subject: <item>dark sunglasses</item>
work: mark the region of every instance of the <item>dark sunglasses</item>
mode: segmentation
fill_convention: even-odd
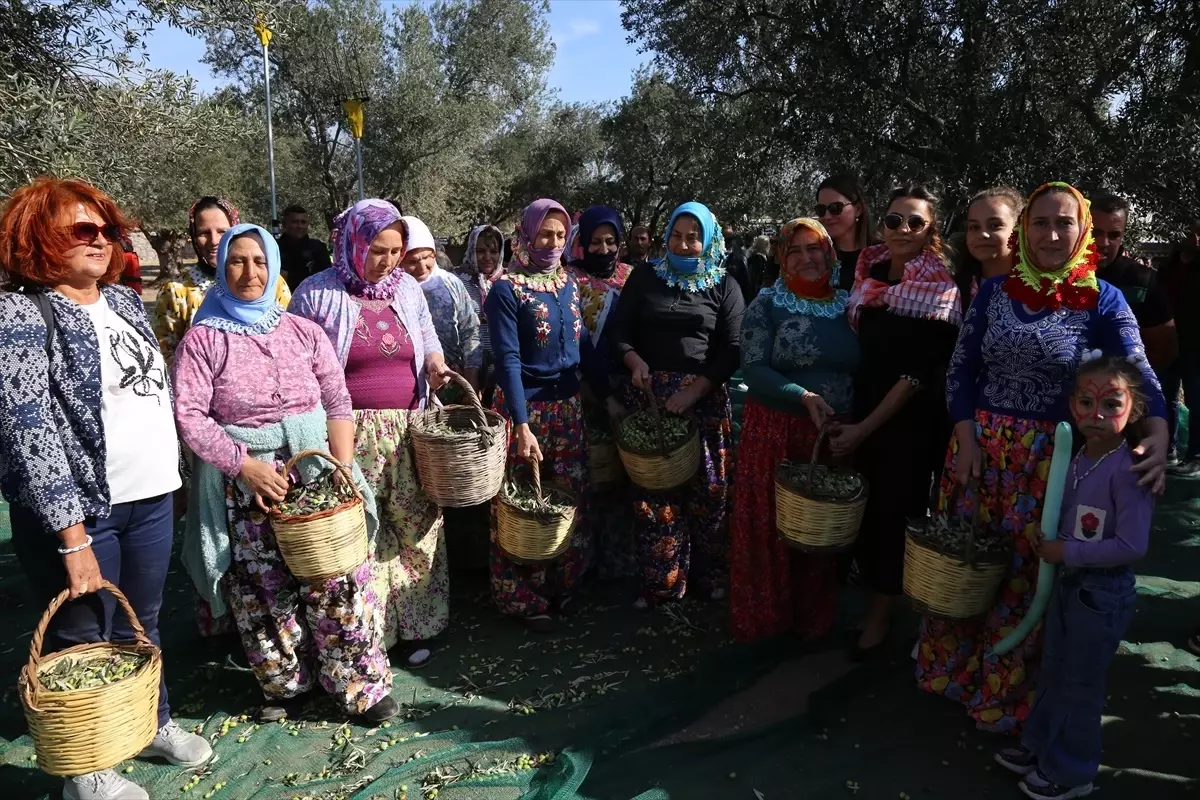
[[[840,215],[847,206],[854,204],[839,201],[828,204],[817,204],[815,207],[815,213],[817,218],[821,218],[829,214],[835,216]]]
[[[100,226],[92,222],[75,222],[70,229],[72,234],[77,240],[89,244],[94,243],[101,233],[109,243],[120,243],[122,238],[120,227],[111,223]]]
[[[890,213],[885,216],[884,221],[885,226],[890,230],[898,230],[903,223],[907,222],[907,226],[910,231],[915,233],[921,231],[929,222],[919,215],[914,214],[906,218],[898,213]]]

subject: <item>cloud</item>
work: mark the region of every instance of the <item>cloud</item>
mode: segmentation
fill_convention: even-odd
[[[596,19],[576,18],[567,22],[565,31],[556,31],[553,35],[554,43],[559,47],[571,42],[597,35],[601,32],[601,25]]]

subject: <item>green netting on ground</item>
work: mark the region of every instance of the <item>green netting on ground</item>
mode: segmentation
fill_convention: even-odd
[[[955,705],[916,692],[908,654],[916,618],[896,622],[892,658],[872,666],[850,667],[842,651],[854,634],[849,631],[820,651],[804,651],[788,640],[737,647],[727,639],[724,605],[691,601],[648,614],[631,609],[634,585],[587,586],[580,610],[556,636],[536,637],[496,614],[488,602],[484,574],[453,572],[452,622],[426,671],[395,671],[395,698],[404,705],[403,717],[376,731],[349,725],[325,702],[311,704],[302,720],[257,728],[237,719],[257,706],[257,688],[235,641],[208,644],[195,636],[187,581],[177,566],[169,578],[163,625],[165,662],[176,718],[213,738],[218,758],[185,793],[195,772],[138,759],[121,765],[156,798],[287,800],[293,798],[491,800],[693,800],[697,798],[898,798],[1013,797],[1013,782],[989,762],[995,740],[975,731]],[[1129,639],[1114,665],[1102,783],[1106,797],[1188,797],[1196,791],[1195,737],[1200,738],[1200,660],[1178,647],[1200,617],[1200,482],[1174,481],[1156,516],[1151,557],[1139,568],[1139,607]],[[0,660],[0,794],[22,800],[58,796],[60,781],[38,772],[15,692],[16,673],[28,654],[29,635],[42,609],[33,608],[5,535],[0,542],[0,604],[6,628]],[[860,595],[849,589],[841,612],[846,629],[859,611]],[[451,541],[452,563],[479,563],[465,556],[467,537]],[[553,762],[527,768],[541,754],[553,754]],[[478,548],[482,530],[464,533]]]

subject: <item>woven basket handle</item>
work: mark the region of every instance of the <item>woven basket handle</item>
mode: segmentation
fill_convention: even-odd
[[[452,381],[456,383],[465,393],[474,409],[477,415],[479,428],[488,428],[488,421],[480,398],[470,383],[463,376],[450,369],[447,373]]]
[[[820,451],[827,432],[827,425],[823,423],[819,429],[817,438],[813,447],[808,470],[806,476],[806,491],[811,491],[811,485],[819,457]]]
[[[974,491],[974,508],[967,532],[964,551],[964,563],[973,566],[975,562],[976,550],[976,535],[981,517],[982,505],[979,491],[980,487],[979,480],[975,478],[971,478],[966,485],[957,484],[952,488],[949,500],[951,513],[956,511],[958,498],[967,490]]]
[[[352,471],[340,463],[327,452],[315,449],[301,451],[291,457],[281,469],[281,473],[286,479],[297,462],[303,458],[311,456],[318,456],[331,463],[336,471],[340,472],[359,499],[365,501],[355,482]]]
[[[665,434],[663,427],[662,416],[658,406],[658,400],[651,388],[644,391],[648,399],[647,408],[649,409],[655,423],[655,430],[661,454],[665,457],[670,454],[666,445]]]
[[[42,616],[32,635],[28,665],[29,688],[33,697],[43,690],[38,677],[38,670],[41,664],[41,658],[45,633],[51,620],[55,614],[70,598],[70,589],[64,589],[53,599]],[[133,630],[135,639],[139,645],[153,646],[126,596],[113,584],[106,580],[101,580],[100,588],[107,590],[115,597],[128,619]]]
[[[537,502],[541,505],[542,499],[542,487],[540,463],[536,458],[528,458],[532,471],[534,491]]]

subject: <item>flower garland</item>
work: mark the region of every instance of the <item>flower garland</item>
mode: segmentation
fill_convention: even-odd
[[[530,272],[510,267],[503,277],[516,285],[526,287],[535,291],[556,294],[566,286],[568,279],[567,272],[560,263],[552,270],[548,272]]]
[[[1035,311],[1056,310],[1065,307],[1074,310],[1093,310],[1098,303],[1099,287],[1095,274],[1099,260],[1099,254],[1089,230],[1086,244],[1079,254],[1060,269],[1052,272],[1041,271],[1026,258],[1023,252],[1017,254],[1013,270],[1003,283],[1003,289],[1009,297]]]
[[[726,274],[724,267],[717,261],[710,262],[706,269],[693,275],[680,273],[671,268],[668,261],[664,258],[654,263],[654,269],[659,278],[663,280],[668,286],[679,288],[692,293],[703,291],[715,287]]]
[[[770,298],[776,307],[801,315],[831,319],[837,318],[845,313],[849,300],[849,293],[845,290],[835,290],[830,297],[821,300],[800,297],[788,290],[782,279],[778,279],[773,287],[762,290],[760,294]]]
[[[578,281],[597,292],[604,291],[611,291],[620,292],[632,271],[632,266],[627,264],[618,262],[612,274],[606,277],[601,277],[593,275],[580,266],[576,267],[575,274]]]

